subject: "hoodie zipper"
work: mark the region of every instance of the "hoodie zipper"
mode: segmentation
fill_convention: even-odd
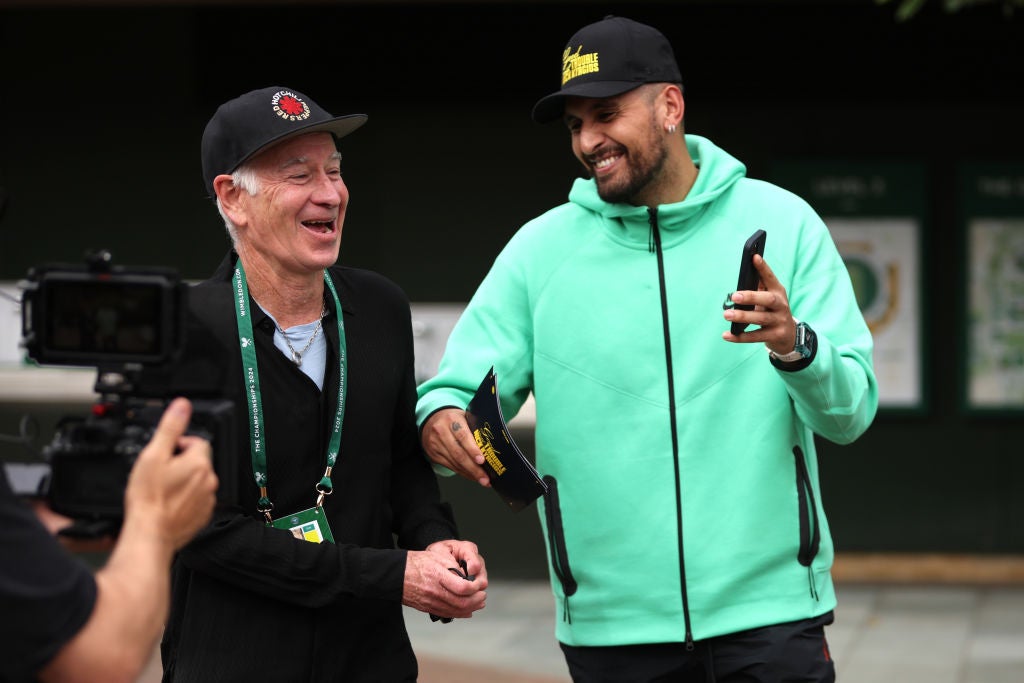
[[[692,651],[694,647],[688,604],[683,539],[681,488],[677,426],[675,408],[672,357],[664,263],[657,208],[648,208],[651,242],[657,258],[662,318],[665,346],[669,410],[675,483],[678,550],[680,573],[680,583],[685,632],[685,646],[688,651]]]
[[[804,455],[802,450],[799,445],[793,447],[796,468],[796,484],[797,488],[799,529],[800,540],[798,554],[798,562],[807,568],[810,593],[815,600],[821,600],[815,585],[812,563],[819,550],[820,542],[820,530],[817,518],[817,507],[813,490]]]
[[[572,624],[569,599],[577,591],[578,585],[571,571],[561,516],[557,482],[555,478],[549,475],[544,475],[543,480],[549,487],[544,499],[545,505],[546,524],[552,568],[563,589],[563,621]]]

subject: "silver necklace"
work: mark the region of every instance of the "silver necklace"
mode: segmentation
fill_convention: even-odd
[[[296,351],[290,342],[284,330],[274,321],[275,326],[280,333],[291,354],[290,360],[297,366],[301,366],[302,358],[320,332],[322,325],[322,321],[326,313],[326,305],[323,305],[317,325],[301,351]]]

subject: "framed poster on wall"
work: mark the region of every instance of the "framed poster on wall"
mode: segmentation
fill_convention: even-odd
[[[961,175],[964,222],[966,291],[964,310],[964,395],[966,409],[975,412],[1014,412],[1024,410],[1024,165],[966,166]]]
[[[880,391],[880,406],[887,408],[916,408],[922,404],[921,385],[921,343],[919,330],[920,222],[909,218],[884,218],[868,219],[826,218],[826,222],[850,275],[861,311],[872,333],[875,347],[873,360]]]
[[[926,200],[924,167],[914,163],[848,162],[807,161],[781,163],[776,168],[771,180],[806,199],[824,220],[847,267],[861,311],[872,333],[874,344],[873,364],[879,385],[879,407],[887,411],[922,412],[927,406],[923,367],[922,327],[923,237]]]

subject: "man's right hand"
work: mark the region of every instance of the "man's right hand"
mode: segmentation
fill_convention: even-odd
[[[490,480],[483,468],[484,457],[477,445],[465,418],[465,411],[455,408],[437,410],[425,422],[422,431],[422,445],[432,462],[445,467],[470,480],[475,481],[484,486],[490,486]]]
[[[126,489],[124,522],[116,543],[104,567],[96,572],[97,598],[92,614],[84,626],[70,639],[38,674],[40,681],[105,681],[136,680],[152,653],[155,644],[166,623],[170,593],[170,566],[174,553],[190,540],[198,530],[209,522],[216,500],[217,478],[213,471],[210,442],[197,437],[184,436],[192,412],[189,400],[179,398],[170,403],[148,444],[142,449],[131,471]]]
[[[177,398],[169,404],[150,442],[141,452],[130,474],[125,497],[125,521],[133,517],[150,527],[150,531],[170,543],[173,549],[180,549],[210,520],[216,500],[217,478],[213,471],[211,443],[202,438],[184,435],[192,412],[191,404],[187,399]]]

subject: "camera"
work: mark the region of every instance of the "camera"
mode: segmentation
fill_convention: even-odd
[[[30,270],[22,300],[22,322],[23,344],[30,358],[41,364],[116,367],[133,365],[159,365],[171,362],[183,345],[186,288],[173,270],[151,268],[145,269],[125,269],[113,266],[109,252],[102,251],[88,257],[85,266],[50,265]]]
[[[174,391],[173,376],[180,370],[186,338],[187,286],[174,270],[161,268],[127,268],[113,265],[110,252],[104,250],[88,255],[83,265],[52,264],[31,269],[22,285],[22,344],[29,358],[41,365],[84,366],[97,368],[95,390],[101,397],[86,416],[61,416],[51,442],[42,451],[50,470],[41,483],[39,493],[54,511],[74,519],[69,535],[94,536],[117,532],[124,517],[123,497],[129,474],[139,453],[147,445],[170,399],[181,394]],[[208,394],[189,395],[194,409],[188,433],[208,438],[213,448],[215,469],[220,480],[218,499],[229,500],[226,484],[236,478],[222,475],[236,458],[235,412],[231,401],[217,397],[213,386]]]

